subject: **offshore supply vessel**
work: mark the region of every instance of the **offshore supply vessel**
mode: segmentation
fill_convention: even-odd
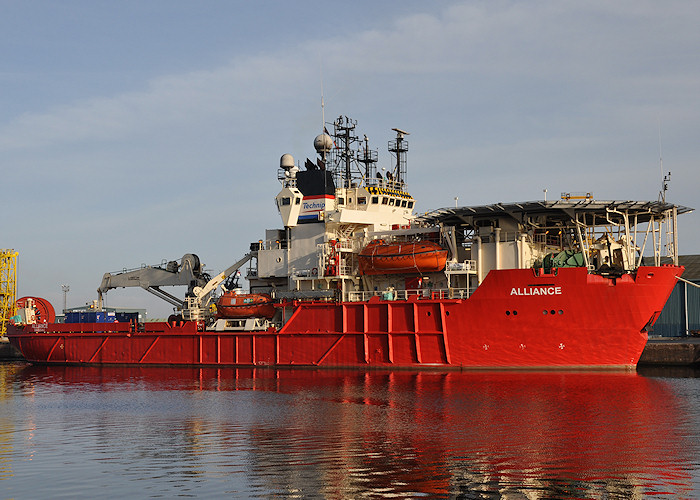
[[[564,195],[556,200],[444,208],[415,215],[415,200],[406,187],[408,133],[399,129],[387,146],[393,157],[389,168],[378,168],[378,152],[357,135],[355,120],[340,116],[313,141],[317,157],[297,163],[290,154],[282,155],[277,175],[281,188],[275,199],[283,227],[267,230],[242,258],[212,279],[194,253],[157,266],[103,275],[94,313],[68,314],[65,323],[55,323],[50,304],[40,298],[26,298],[7,334],[11,341],[31,362],[71,364],[152,364],[163,365],[458,368],[519,367],[635,367],[647,340],[647,331],[654,324],[683,269],[677,265],[677,215],[693,210],[661,201],[597,201],[590,195]],[[138,285],[176,306],[168,321],[139,323],[137,319],[101,312],[103,294],[112,289]],[[184,300],[162,288],[176,285],[187,286]],[[641,265],[644,252],[653,253],[655,266]],[[661,256],[672,256],[673,265],[660,265]],[[246,290],[237,285],[242,273],[249,283]]]

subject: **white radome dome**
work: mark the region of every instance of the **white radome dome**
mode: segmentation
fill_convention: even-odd
[[[295,165],[293,156],[290,154],[284,154],[281,156],[280,163],[280,167],[283,169],[287,170],[291,169]]]
[[[314,147],[317,153],[328,152],[333,148],[333,143],[332,139],[329,135],[324,133],[317,136],[314,141]]]

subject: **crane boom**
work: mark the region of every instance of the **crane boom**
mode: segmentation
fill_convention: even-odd
[[[252,253],[248,253],[242,258],[212,279],[202,287],[195,287],[193,290],[194,295],[202,301],[205,297],[212,292],[232,274],[254,257]]]
[[[185,254],[179,263],[175,261],[170,261],[164,266],[148,266],[135,270],[112,274],[106,272],[98,289],[98,308],[102,307],[103,294],[109,290],[122,287],[140,287],[152,293],[162,299],[178,307],[182,307],[183,301],[160,289],[161,286],[176,286],[181,285],[188,286],[190,292],[196,287],[205,285],[210,279],[208,275],[203,272],[198,256],[194,254]]]

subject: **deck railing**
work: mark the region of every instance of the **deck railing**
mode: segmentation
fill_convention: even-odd
[[[347,297],[347,301],[351,302],[366,301],[373,297],[379,297],[383,300],[399,301],[404,300],[408,300],[409,297],[416,296],[420,299],[465,299],[469,297],[469,290],[465,288],[451,288],[449,289],[431,289],[409,290],[394,290],[372,291],[348,292]]]

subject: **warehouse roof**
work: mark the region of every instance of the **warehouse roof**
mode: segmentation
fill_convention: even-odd
[[[693,281],[700,281],[700,255],[681,255],[678,257],[679,265],[686,267],[682,278]],[[643,262],[646,265],[653,265],[653,257],[644,257]],[[672,262],[671,258],[667,257],[663,257],[661,260],[661,264],[671,264]]]

